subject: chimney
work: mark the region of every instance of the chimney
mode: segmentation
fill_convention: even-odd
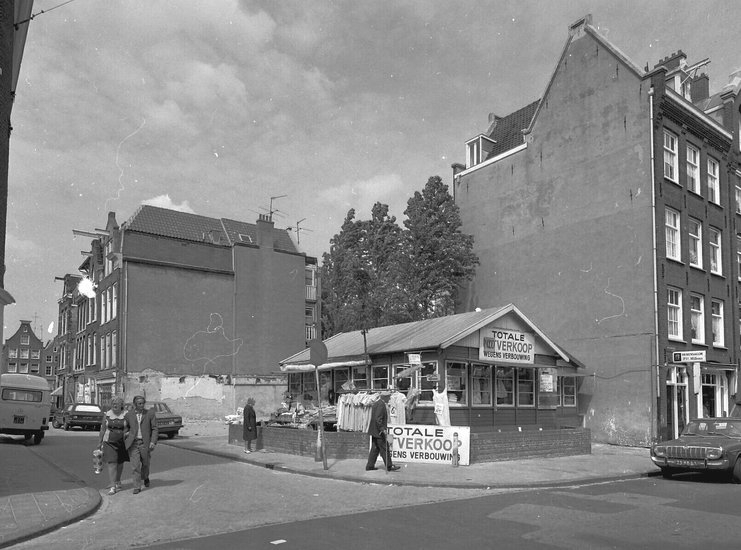
[[[703,73],[692,80],[691,89],[691,94],[692,102],[696,103],[709,98],[709,76],[705,73]]]
[[[661,59],[659,63],[655,65],[654,69],[662,66],[666,67],[667,70],[670,71],[686,64],[686,55],[681,49],[676,52],[672,53],[671,55]]]
[[[257,245],[262,248],[273,249],[274,245],[273,236],[273,230],[274,224],[268,215],[264,214],[260,214],[256,223],[257,231]]]

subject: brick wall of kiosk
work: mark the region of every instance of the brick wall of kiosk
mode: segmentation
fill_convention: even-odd
[[[522,431],[512,428],[496,431],[471,434],[470,463],[478,463],[527,458],[566,456],[591,454],[591,434],[589,429],[581,428],[555,429],[540,429],[536,427],[523,427]],[[258,438],[253,444],[253,449],[305,456],[315,456],[317,439],[317,434],[315,430],[265,426],[258,426]],[[368,452],[368,435],[357,432],[325,432],[325,448],[328,459],[366,459]],[[229,444],[243,446],[242,424],[231,424],[229,428]]]

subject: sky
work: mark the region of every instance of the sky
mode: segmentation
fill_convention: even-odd
[[[273,206],[275,227],[290,228],[305,253],[320,259],[351,207],[359,219],[368,219],[374,202],[386,203],[401,225],[407,200],[436,174],[450,185],[452,163],[465,161],[465,141],[487,130],[489,112],[503,116],[541,97],[567,39],[569,25],[590,12],[601,33],[641,68],[682,48],[690,64],[708,57],[711,93],[718,91],[741,62],[741,1],[655,0],[651,1],[403,0],[346,1],[126,0],[35,0],[13,108],[10,153],[5,287],[17,302],[5,308],[4,337],[12,336],[22,319],[31,321],[37,335],[45,341],[54,337],[62,284],[54,278],[77,272],[91,241],[72,232],[104,228],[110,210],[121,224],[142,204],[154,204],[207,216],[253,222]]]

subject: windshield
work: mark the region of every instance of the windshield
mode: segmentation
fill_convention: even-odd
[[[688,424],[682,434],[683,435],[723,435],[735,437],[741,437],[741,419],[734,419],[712,420],[703,419],[692,421]]]
[[[76,406],[75,407],[75,411],[80,412],[102,412],[100,408],[96,405],[78,405]]]

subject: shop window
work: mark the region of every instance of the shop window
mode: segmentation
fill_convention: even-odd
[[[288,386],[289,392],[294,399],[299,399],[302,394],[302,373],[289,373],[288,378]]]
[[[576,407],[576,377],[570,376],[559,376],[557,382],[559,403],[557,405],[564,407]]]
[[[342,387],[349,381],[349,368],[339,368],[333,370],[334,377],[333,384],[333,388],[336,395],[342,392],[346,392],[348,390]]]
[[[489,365],[471,364],[471,391],[472,405],[491,405],[491,385],[492,369]]]
[[[387,389],[389,386],[389,366],[371,366],[372,376],[371,382],[372,386],[372,389]]]
[[[320,371],[319,376],[319,392],[321,404],[324,406],[334,404],[335,399],[334,398],[335,393],[332,387],[331,372],[324,370],[326,371]]]
[[[302,393],[297,399],[303,402],[305,406],[311,403],[318,404],[318,398],[315,375],[315,372],[304,372],[302,375],[302,385],[303,383]]]
[[[497,406],[514,406],[514,391],[515,369],[512,367],[496,367],[496,402]]]
[[[422,367],[417,373],[418,387],[421,391],[419,402],[429,404],[433,403],[433,394],[432,392],[436,390],[439,380],[439,375],[436,361],[432,361],[430,362],[423,362]]]
[[[517,402],[518,406],[523,406],[530,407],[535,405],[535,398],[534,369],[528,368],[517,368]]]
[[[359,367],[352,367],[352,381],[356,389],[368,389],[368,374],[367,369],[364,365]]]
[[[456,405],[463,405],[467,404],[467,390],[468,368],[466,363],[458,362],[450,362],[446,364],[446,388],[448,401],[451,406]]]
[[[412,384],[412,379],[411,375],[407,376],[401,378],[397,377],[398,373],[399,373],[409,368],[412,365],[406,364],[399,365],[394,365],[393,369],[394,375],[394,387],[400,391],[405,392],[411,388]]]

